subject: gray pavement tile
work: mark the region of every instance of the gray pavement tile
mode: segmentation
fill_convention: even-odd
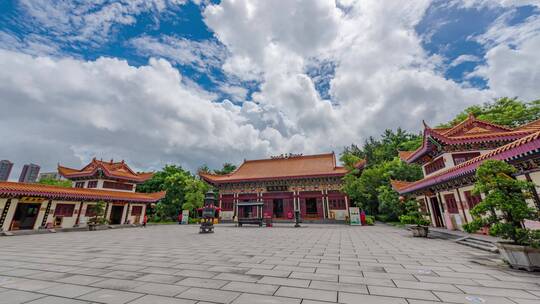
[[[309,288],[327,290],[339,291],[357,293],[362,293],[367,294],[368,290],[366,285],[359,284],[341,283],[334,282],[318,281],[311,281]]]
[[[533,283],[508,281],[490,280],[478,280],[477,278],[476,282],[483,286],[488,287],[506,288],[513,289],[519,289],[536,290],[540,290],[540,284]],[[459,283],[462,284],[464,283]]]
[[[211,279],[195,278],[186,278],[176,283],[178,285],[196,287],[209,288],[213,288],[218,289],[228,283],[228,281]]]
[[[129,290],[139,286],[145,284],[145,282],[131,280],[113,279],[108,279],[101,281],[100,281],[89,285],[93,287],[112,289],[119,290]]]
[[[11,291],[7,291],[0,294],[0,304],[16,304],[23,303],[36,299],[40,298],[45,297],[45,295],[36,293],[16,290],[9,290]]]
[[[412,289],[398,288],[378,286],[368,286],[369,293],[372,295],[391,296],[396,297],[416,299],[427,300],[432,300],[436,301],[439,299],[430,291]]]
[[[432,290],[441,291],[454,292],[461,293],[462,291],[456,287],[450,284],[436,283],[421,282],[417,282],[405,280],[393,280],[397,287],[402,288],[418,289],[425,290]]]
[[[131,304],[193,304],[196,302],[193,300],[182,299],[176,298],[167,297],[152,295],[146,295],[142,297],[135,300],[131,302],[128,303]]]
[[[136,279],[140,277],[146,275],[144,274],[139,272],[123,271],[113,271],[106,273],[101,275],[101,276],[110,278],[123,279],[129,280],[132,279]]]
[[[241,282],[231,282],[220,288],[223,290],[226,290],[242,292],[258,294],[273,295],[276,290],[280,287],[276,285],[271,285],[255,283]]]
[[[280,296],[298,298],[314,300],[332,302],[337,302],[337,291],[320,290],[304,288],[281,286],[275,293],[276,296]]]
[[[102,289],[97,291],[86,294],[82,296],[78,297],[78,299],[102,303],[111,304],[122,304],[127,303],[143,296],[143,294],[123,291],[104,289]]]
[[[540,303],[540,298],[528,292],[523,290],[509,289],[500,288],[484,287],[477,286],[455,285],[460,289],[469,294],[474,294],[495,296],[508,297],[522,298],[527,299],[537,299]]]
[[[237,298],[232,304],[299,304],[303,300],[298,299],[282,297],[272,296],[259,295],[255,294],[244,293]]]
[[[435,295],[444,302],[456,303],[473,304],[478,303],[501,304],[515,304],[515,302],[503,297],[482,295],[464,294],[454,293],[440,292],[434,291]]]
[[[176,272],[175,275],[180,276],[188,277],[207,278],[211,278],[217,275],[219,273],[199,270],[192,270],[186,269],[188,270],[181,270]]]
[[[129,290],[130,291],[148,294],[151,294],[164,296],[168,296],[170,297],[175,296],[186,290],[190,288],[189,286],[171,285],[167,284],[155,283],[145,283]]]
[[[388,279],[370,278],[366,278],[354,276],[339,276],[339,282],[346,283],[362,284],[367,285],[374,285],[391,287],[395,287],[395,285],[392,280]]]
[[[58,283],[36,280],[24,279],[21,278],[21,279],[3,284],[1,286],[6,288],[27,291],[36,291],[47,288],[60,285],[62,284]]]
[[[73,275],[68,277],[60,279],[55,280],[55,281],[64,283],[68,283],[82,285],[88,285],[101,281],[106,280],[106,278],[100,277],[91,276],[83,275]]]
[[[381,296],[371,295],[357,294],[351,293],[339,292],[338,299],[338,303],[351,304],[358,304],[362,303],[377,304],[407,304],[406,300],[402,298],[397,298]]]
[[[71,298],[75,298],[93,291],[97,291],[99,288],[95,288],[86,286],[75,285],[69,284],[63,284],[43,289],[39,290],[40,293],[63,297]]]
[[[213,279],[225,280],[230,281],[251,282],[256,282],[262,278],[262,276],[256,275],[247,275],[235,273],[221,273],[216,276]]]
[[[279,271],[275,270],[259,269],[252,269],[247,272],[246,273],[246,274],[251,275],[273,276],[276,277],[287,277],[292,273],[289,271]]]
[[[158,274],[146,274],[144,275],[139,277],[134,280],[139,281],[141,281],[159,283],[174,283],[184,279],[184,277],[168,275]]]
[[[265,276],[258,281],[258,283],[267,284],[295,287],[308,287],[310,283],[310,280],[296,279],[281,278],[277,277]]]
[[[47,296],[42,298],[28,302],[25,302],[25,304],[87,304],[90,302],[79,300],[66,298],[51,296]]]
[[[176,296],[177,297],[182,298],[202,301],[206,301],[220,303],[230,303],[241,294],[237,292],[225,291],[212,289],[198,288],[194,287],[187,290]]]
[[[337,275],[327,274],[314,273],[296,272],[292,272],[289,277],[290,278],[299,279],[316,280],[323,281],[338,282],[338,277]]]

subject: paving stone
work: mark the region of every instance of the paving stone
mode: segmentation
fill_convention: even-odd
[[[230,303],[241,294],[237,292],[225,291],[212,289],[200,288],[195,288],[195,287],[187,290],[176,296],[182,298],[220,303]]]
[[[106,280],[106,278],[92,276],[82,275],[71,275],[73,276],[55,280],[58,282],[75,284],[84,285],[88,285],[101,281]]]
[[[46,295],[29,292],[16,290],[9,290],[11,291],[2,292],[0,295],[0,304],[16,304],[23,303],[36,299],[44,297]]]
[[[478,303],[501,304],[515,304],[515,302],[503,297],[491,296],[483,295],[463,294],[455,293],[439,292],[435,291],[434,294],[444,302],[456,303],[473,304]]]
[[[458,288],[462,290],[466,293],[473,294],[488,295],[492,296],[511,297],[529,299],[537,299],[540,303],[540,298],[530,293],[523,290],[509,289],[498,288],[484,287],[475,286],[457,285]]]
[[[90,285],[90,286],[95,287],[111,289],[120,290],[129,290],[139,286],[145,284],[145,282],[136,281],[132,280],[110,279],[107,279],[102,281],[101,281],[91,284]]]
[[[426,300],[432,300],[437,301],[438,299],[432,292],[428,291],[413,289],[397,288],[377,286],[368,286],[369,293],[372,295],[377,295],[398,297],[405,298],[417,299]]]
[[[338,277],[337,275],[327,274],[311,273],[299,272],[292,272],[289,278],[299,279],[316,280],[323,281],[338,282]]]
[[[25,302],[25,304],[87,304],[90,302],[79,300],[66,298],[51,296],[47,296],[42,298],[28,302]]]
[[[257,282],[259,283],[266,284],[270,284],[286,286],[297,287],[308,287],[310,283],[310,280],[294,279],[282,278],[276,277],[266,276],[264,277]]]
[[[223,290],[226,290],[252,293],[259,294],[273,295],[276,290],[280,287],[276,285],[271,285],[255,283],[241,282],[231,282],[220,288]]]
[[[287,277],[292,273],[289,271],[267,270],[268,269],[252,269],[247,272],[246,273],[246,274],[251,275],[273,276],[276,277]]]
[[[102,289],[97,291],[86,294],[77,298],[80,300],[84,300],[102,303],[111,304],[122,304],[127,303],[143,296],[143,294],[123,291],[104,289]]]
[[[175,296],[186,290],[190,288],[189,286],[171,285],[167,284],[149,283],[145,283],[129,290],[130,291],[148,294],[151,294],[164,296],[168,296],[170,297]]]
[[[339,291],[357,293],[362,293],[367,294],[368,290],[366,285],[357,284],[343,283],[332,282],[320,281],[311,281],[309,288],[327,290]]]
[[[69,284],[62,284],[57,286],[47,288],[39,290],[40,293],[70,298],[75,298],[93,291],[97,291],[99,288],[95,288],[86,286],[75,285]]]
[[[1,286],[6,288],[27,291],[36,291],[47,288],[62,285],[59,283],[51,282],[36,280],[24,279],[21,279],[10,282],[1,285]]]
[[[339,282],[346,283],[362,284],[367,285],[374,285],[391,287],[395,287],[395,285],[392,280],[388,279],[366,278],[354,276],[339,276]]]
[[[256,275],[246,275],[235,273],[222,273],[212,278],[214,279],[221,280],[233,281],[248,282],[256,282],[262,278],[262,276]]]
[[[306,288],[302,288],[281,286],[276,292],[275,295],[280,296],[298,298],[306,299],[323,301],[332,302],[336,302],[337,298],[337,292],[335,291],[319,290]]]
[[[452,285],[448,284],[436,283],[421,282],[417,282],[405,280],[393,280],[397,287],[402,288],[416,289],[427,290],[432,290],[441,291],[454,292],[461,293],[462,291],[456,287]]]
[[[169,275],[157,274],[146,274],[142,276],[135,279],[137,281],[153,282],[160,283],[175,283],[185,278],[183,277]]]
[[[131,304],[150,304],[148,303],[155,304],[193,304],[196,302],[192,300],[181,299],[168,297],[167,297],[152,295],[147,295],[128,303]]]
[[[338,301],[339,303],[350,304],[358,304],[362,303],[377,304],[407,304],[406,300],[402,298],[396,298],[381,296],[370,295],[358,294],[339,292]]]
[[[176,284],[185,286],[196,287],[211,288],[218,289],[228,283],[228,281],[211,279],[193,278],[187,278],[177,282]]]
[[[299,304],[303,300],[298,299],[282,297],[272,296],[268,296],[253,294],[244,293],[237,298],[232,304]]]
[[[143,273],[126,271],[113,271],[105,274],[103,274],[100,276],[111,278],[122,279],[126,279],[126,280],[139,278],[140,277],[145,275]]]

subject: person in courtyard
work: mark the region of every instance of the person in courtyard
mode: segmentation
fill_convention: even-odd
[[[143,223],[142,227],[145,228],[146,228],[146,226],[148,219],[147,215],[144,215],[143,219]]]
[[[179,225],[182,224],[182,218],[183,214],[180,212],[178,216],[178,223]]]

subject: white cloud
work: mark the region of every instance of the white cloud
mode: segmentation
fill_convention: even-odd
[[[149,65],[135,68],[120,60],[103,58],[88,62],[72,59],[57,60],[46,57],[34,57],[9,51],[0,50],[0,96],[1,108],[9,110],[0,111],[0,136],[3,148],[2,152],[18,163],[34,160],[48,169],[54,168],[57,161],[77,166],[94,156],[130,160],[135,166],[143,169],[158,168],[166,162],[182,163],[192,169],[205,162],[215,165],[227,160],[240,161],[246,154],[263,155],[271,152],[270,141],[240,115],[242,108],[228,104],[212,103],[212,97],[183,84],[181,74],[166,61],[152,59]],[[286,146],[286,139],[272,137],[272,141],[278,140]]]
[[[203,72],[210,68],[220,68],[227,55],[226,49],[216,41],[210,40],[197,41],[169,36],[163,36],[159,38],[145,36],[133,38],[130,42],[137,50],[139,54],[146,56],[157,56],[162,57],[179,64],[192,66]]]
[[[450,67],[455,67],[462,64],[462,63],[469,62],[477,62],[481,60],[478,56],[467,54],[463,55],[461,55],[459,56],[450,63]]]
[[[513,97],[517,87],[529,96],[534,95],[538,60],[533,52],[538,49],[537,39],[525,38],[514,49],[501,42],[487,53],[487,65],[476,72],[489,79],[491,90],[468,88],[445,78],[441,71],[441,56],[426,54],[415,28],[431,3],[427,0],[402,2],[390,0],[339,1],[339,5],[330,0],[283,0],[277,1],[223,0],[220,4],[208,5],[204,11],[205,21],[219,42],[208,41],[196,42],[165,36],[158,38],[143,36],[131,41],[142,54],[150,54],[168,59],[152,59],[148,65],[134,67],[121,60],[101,58],[95,61],[33,57],[10,51],[0,51],[0,107],[10,110],[0,112],[0,136],[6,139],[7,154],[25,161],[35,157],[46,166],[54,166],[58,160],[74,164],[92,157],[125,158],[141,169],[156,168],[167,162],[179,162],[193,169],[205,162],[214,167],[226,161],[238,162],[245,158],[261,157],[288,152],[314,153],[334,150],[339,152],[344,145],[361,142],[370,135],[378,135],[385,128],[403,127],[410,130],[420,130],[422,118],[433,124],[446,121],[466,106],[489,100],[501,92]],[[220,82],[219,89],[231,95],[231,101],[222,101],[200,88],[173,68],[169,62],[194,65],[202,71],[221,66],[230,81]],[[97,14],[91,30],[110,34],[113,22],[128,22],[141,9],[122,2],[130,13]],[[60,25],[47,25],[64,32],[75,23],[75,37],[88,37],[88,32],[77,28],[88,19],[73,16],[88,15],[89,10],[82,8],[68,19],[61,13],[49,12],[52,20],[60,21]],[[332,66],[333,74],[329,80],[329,97],[321,97],[315,86],[320,77],[310,78],[309,72],[322,63]],[[245,101],[248,91],[237,84],[251,80],[260,84],[251,100]],[[155,0],[158,11],[170,2]],[[455,63],[478,59],[464,56]],[[537,61],[529,65],[526,58]],[[512,71],[513,76],[507,77],[506,71]]]
[[[156,14],[160,14],[166,10],[185,4],[186,0],[121,0],[110,2],[106,2],[102,0],[70,1],[28,0],[20,0],[20,6],[28,17],[24,18],[25,22],[34,23],[36,27],[46,31],[51,35],[66,42],[101,43],[110,38],[114,26],[118,24],[125,25],[130,25],[136,22],[135,17],[144,12],[152,12]]]

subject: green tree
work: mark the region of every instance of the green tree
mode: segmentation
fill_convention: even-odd
[[[465,120],[469,114],[472,114],[479,119],[488,121],[497,124],[511,127],[515,127],[538,119],[540,118],[540,100],[525,102],[519,100],[515,97],[513,98],[504,97],[482,104],[484,105],[475,105],[467,108],[456,116],[454,119],[447,123],[439,125],[438,127],[451,127],[456,125]]]
[[[364,169],[360,175],[349,173],[344,178],[343,190],[351,199],[358,206],[366,210],[371,214],[379,214],[379,194],[390,187],[390,180],[393,179],[407,181],[414,181],[422,178],[422,172],[420,166],[407,164],[396,157],[393,160],[381,163]],[[380,188],[385,185],[387,188]]]
[[[474,189],[474,193],[483,193],[486,197],[470,211],[474,219],[471,223],[464,225],[464,229],[469,232],[475,232],[484,227],[489,227],[489,233],[494,236],[499,236],[505,239],[511,240],[516,244],[540,247],[540,232],[526,229],[523,225],[524,219],[537,219],[538,215],[534,208],[529,207],[526,201],[530,196],[531,190],[534,184],[525,181],[521,181],[511,177],[517,171],[514,167],[503,161],[495,160],[487,160],[477,169],[476,176],[476,181]]]
[[[202,205],[206,184],[190,173],[179,166],[173,165],[167,165],[160,171],[156,172],[152,178],[137,187],[137,191],[147,193],[161,191],[166,191],[166,195],[156,206],[154,211],[156,220],[176,220],[179,213],[183,210],[184,206],[192,211],[198,206]],[[200,198],[200,203],[195,202]]]
[[[230,163],[224,163],[222,169],[220,170],[214,170],[214,173],[218,175],[225,175],[230,173],[234,171],[237,167],[234,165]]]
[[[399,200],[399,194],[395,191],[388,185],[384,185],[377,188],[378,196],[377,198],[379,203],[378,207],[378,211],[381,220],[386,221],[397,221],[404,211],[404,205]]]
[[[426,219],[426,214],[421,211],[418,201],[411,199],[403,202],[404,208],[404,214],[399,217],[401,224],[407,224],[421,226],[426,226],[430,224],[430,220]]]
[[[49,185],[56,186],[66,187],[70,187],[72,186],[72,182],[68,180],[61,180],[49,178],[43,178],[38,181],[39,184]]]
[[[354,159],[353,156],[359,159],[366,159],[368,162],[368,166],[372,166],[393,160],[398,155],[398,151],[408,151],[416,149],[421,145],[422,137],[418,135],[407,132],[400,128],[395,131],[388,129],[385,130],[379,139],[375,139],[374,137],[370,137],[366,140],[361,148],[353,144],[351,146],[345,147],[343,152],[341,153],[340,160],[346,165],[350,165],[351,159]]]

